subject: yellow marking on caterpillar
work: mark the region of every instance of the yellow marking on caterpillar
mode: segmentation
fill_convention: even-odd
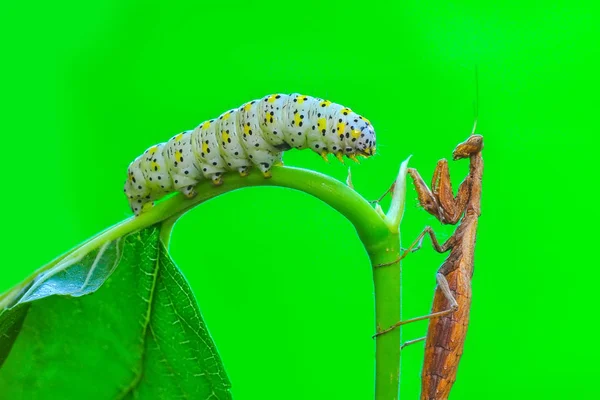
[[[203,142],[202,145],[202,152],[206,154],[207,152],[208,154],[208,144],[205,142]]]
[[[160,169],[160,167],[158,163],[153,161],[152,160],[151,167],[152,171],[159,171]]]
[[[211,124],[210,121],[205,121],[202,125],[201,129],[205,130],[209,128]]]
[[[338,134],[343,135],[346,127],[346,123],[342,122],[341,122],[337,124],[337,128]]]
[[[225,142],[229,142],[230,137],[228,133],[226,131],[223,131],[221,132],[222,136],[222,140]]]
[[[223,120],[225,120],[229,119],[229,118],[231,114],[232,113],[228,112],[223,115]]]
[[[176,143],[177,142],[181,141],[181,140],[183,137],[183,133],[178,134],[175,138]]]
[[[294,116],[294,126],[300,126],[300,124],[302,120],[299,113],[296,113]]]
[[[359,138],[361,134],[361,131],[360,130],[353,129],[350,133],[353,138]]]
[[[274,94],[274,95],[269,96],[268,98],[268,102],[270,103],[274,103],[276,100],[276,96],[278,96]]]
[[[250,130],[251,130],[250,126],[247,125],[249,124],[245,124],[244,127],[244,133],[245,135],[249,135]]]
[[[153,155],[156,153],[158,146],[154,146],[150,148],[149,151],[150,154]]]
[[[319,131],[321,132],[326,129],[326,118],[320,118],[319,120],[318,118],[318,123],[317,123]]]
[[[251,109],[252,105],[251,101],[250,103],[249,101],[248,103],[244,105],[243,110],[247,112],[248,111]]]
[[[308,97],[303,95],[299,95],[297,98],[297,103],[300,104],[304,104],[302,103],[308,99]]]
[[[175,152],[175,157],[176,161],[179,161],[180,163],[180,158],[181,160],[183,153],[178,150],[176,151]]]
[[[332,104],[332,102],[328,100],[325,100],[320,103],[321,108],[322,107],[327,107]]]
[[[341,112],[343,115],[347,115],[353,111],[349,108],[345,108],[341,110]]]

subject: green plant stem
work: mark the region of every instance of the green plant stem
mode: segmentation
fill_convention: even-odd
[[[399,233],[391,233],[386,239],[380,242],[376,248],[372,248],[369,254],[372,263],[375,294],[376,332],[381,331],[391,326],[399,321],[401,317],[401,296],[401,270],[399,258],[400,254],[400,242]],[[400,367],[400,329],[395,329],[391,331],[376,337],[376,363],[375,400],[395,400],[399,398]]]
[[[12,290],[0,296],[0,309],[8,304],[37,276],[42,272],[63,268],[73,261],[106,243],[147,227],[161,223],[166,224],[161,231],[161,240],[168,246],[171,229],[177,218],[195,206],[220,195],[245,187],[264,186],[277,186],[299,190],[317,197],[344,215],[354,226],[369,255],[373,266],[392,262],[399,257],[399,237],[398,226],[387,222],[384,215],[375,211],[371,205],[355,191],[344,184],[325,175],[302,169],[283,167],[275,167],[272,178],[266,180],[259,172],[253,171],[248,177],[241,177],[233,174],[225,177],[225,183],[216,187],[206,180],[196,187],[199,194],[191,200],[179,194],[169,197],[138,217],[133,217],[121,222],[92,238],[41,268]],[[400,354],[400,337],[399,328],[376,338],[376,400],[392,400],[398,398]],[[377,330],[385,329],[398,321],[400,317],[400,271],[399,262],[392,265],[374,269],[376,322]]]

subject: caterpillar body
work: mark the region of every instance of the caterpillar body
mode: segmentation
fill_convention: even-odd
[[[238,108],[227,111],[215,119],[204,121],[194,129],[177,134],[167,142],[152,146],[130,164],[124,190],[133,212],[138,215],[156,200],[171,192],[178,191],[190,198],[196,195],[195,185],[206,178],[216,185],[222,184],[222,174],[235,170],[242,176],[246,176],[252,167],[258,168],[266,178],[270,177],[271,167],[282,164],[282,152],[291,149],[310,149],[319,154],[327,161],[327,155],[332,152],[341,162],[345,156],[355,161],[357,155],[368,157],[375,154],[376,146],[374,129],[369,121],[348,108],[326,100],[298,94],[272,94],[261,99],[248,102]]]

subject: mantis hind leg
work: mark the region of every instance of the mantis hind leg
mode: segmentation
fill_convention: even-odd
[[[425,337],[423,337],[407,341],[402,344],[400,348],[402,350],[406,347],[411,345],[414,344],[425,341],[427,339],[426,335]]]
[[[408,320],[400,321],[393,325],[383,330],[377,332],[373,337],[379,336],[389,332],[403,325],[423,320],[441,317],[448,314],[455,312],[458,308],[458,303],[452,294],[450,288],[446,279],[443,274],[438,273],[436,276],[438,286],[441,290],[450,303],[450,308],[444,311],[436,312],[426,315],[409,319]]]

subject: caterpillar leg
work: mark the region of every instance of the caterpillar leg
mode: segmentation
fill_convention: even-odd
[[[179,190],[186,198],[190,199],[196,196],[197,195],[197,191],[195,189],[194,185],[190,185],[186,187]]]
[[[153,207],[154,203],[153,201],[142,203],[143,202],[132,201],[134,202],[130,202],[130,208],[136,217],[137,216],[145,212],[146,212]]]
[[[268,179],[272,177],[271,168],[271,164],[270,164],[267,162],[260,162],[262,163],[258,164],[258,167],[262,173],[265,179]]]
[[[143,213],[148,211],[149,210],[154,206],[154,202],[150,201],[152,202],[142,203],[144,204],[135,203],[131,205],[131,209],[135,216],[138,216]]]
[[[141,209],[141,213],[146,212],[152,208],[153,206],[154,208],[154,202],[148,202],[143,205]]]
[[[346,156],[353,161],[358,164],[360,164],[360,162],[357,158],[355,154],[351,154]]]
[[[211,178],[212,182],[215,186],[218,186],[222,184],[223,182],[222,177],[222,173],[218,172],[213,174],[212,174]]]
[[[256,168],[257,167],[266,179],[271,178],[271,168],[277,165],[282,162],[282,152],[274,152],[262,150],[258,149],[259,150],[254,151],[254,154],[250,154],[249,157]]]
[[[265,170],[264,171],[261,167],[261,170],[265,179],[268,179],[272,177],[271,169]],[[281,160],[274,160],[272,166],[280,167],[284,166],[283,161]],[[266,168],[267,163],[264,163],[264,164]]]
[[[249,172],[249,167],[245,166],[243,166],[238,168],[239,175],[242,177],[244,177],[248,176]]]

